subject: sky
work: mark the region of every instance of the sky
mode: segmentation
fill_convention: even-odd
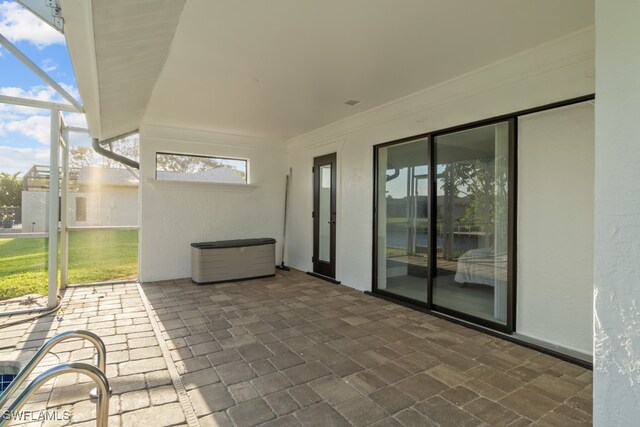
[[[71,94],[81,102],[76,83],[64,36],[17,3],[11,0],[0,0],[0,33],[15,45],[28,57]],[[50,110],[17,106],[0,103],[0,172],[25,173],[33,164],[49,165]],[[0,46],[0,95],[19,97],[68,103],[7,50]],[[71,126],[86,127],[85,115],[65,113],[65,121]],[[73,135],[71,145],[89,145],[88,135]]]

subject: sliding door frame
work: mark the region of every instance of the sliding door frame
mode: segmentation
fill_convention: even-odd
[[[515,332],[517,295],[517,177],[518,158],[517,151],[518,117],[594,100],[595,93],[583,96],[569,99],[465,124],[403,138],[379,144],[373,146],[373,187],[372,261],[372,293],[413,306],[425,311],[439,313],[508,334]],[[508,123],[508,217],[507,294],[507,318],[505,324],[495,322],[434,304],[433,299],[433,292],[437,253],[437,224],[436,211],[437,177],[435,160],[435,138],[448,134],[504,122]],[[379,186],[378,177],[379,149],[421,139],[427,139],[429,186],[428,199],[429,249],[428,253],[427,302],[423,302],[378,288],[378,194]]]

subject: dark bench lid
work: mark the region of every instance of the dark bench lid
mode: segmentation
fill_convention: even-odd
[[[228,240],[207,242],[193,243],[191,245],[192,247],[200,249],[230,248],[239,247],[257,246],[271,244],[275,244],[276,240],[272,238],[255,238],[253,239],[244,239]]]

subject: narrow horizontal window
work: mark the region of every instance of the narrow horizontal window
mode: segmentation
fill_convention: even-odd
[[[227,158],[189,155],[166,153],[156,153],[156,179],[168,181],[204,182],[226,184],[248,184],[248,160]]]

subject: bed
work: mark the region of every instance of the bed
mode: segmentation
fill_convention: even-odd
[[[506,321],[507,275],[507,252],[495,254],[492,248],[479,248],[468,251],[458,258],[457,268],[454,280],[459,283],[470,283],[486,285],[494,287],[494,316],[498,321]]]
[[[495,286],[496,282],[502,281],[506,283],[507,277],[507,253],[495,254],[491,248],[479,248],[468,251],[458,258],[458,265],[454,280],[460,283],[474,283]]]

